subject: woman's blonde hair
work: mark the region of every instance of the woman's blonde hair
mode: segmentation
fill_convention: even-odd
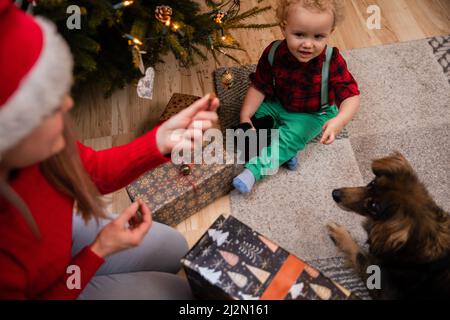
[[[67,195],[76,200],[77,212],[82,215],[83,219],[86,221],[93,217],[97,220],[99,218],[105,218],[107,215],[105,211],[106,204],[101,194],[89,175],[86,171],[82,163],[78,152],[74,127],[70,115],[66,114],[64,117],[64,135],[66,146],[62,151],[41,163],[40,167],[45,177],[58,189]]]
[[[340,23],[344,20],[344,5],[342,0],[278,0],[278,6],[276,10],[276,15],[279,23],[282,28],[284,28],[286,24],[287,15],[290,6],[294,4],[300,4],[305,8],[318,10],[320,12],[328,11],[329,10],[333,13],[334,19],[333,25],[333,29]]]

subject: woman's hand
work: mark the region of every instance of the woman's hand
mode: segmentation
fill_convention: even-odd
[[[95,240],[91,246],[91,250],[100,257],[106,257],[112,254],[129,248],[138,246],[151,227],[152,220],[149,208],[141,199],[139,199],[121,213],[119,217],[108,224],[100,231]],[[137,211],[140,209],[142,216],[138,217],[139,213]]]
[[[195,102],[190,106],[172,117],[163,123],[159,128],[156,135],[156,142],[161,154],[165,155],[171,153],[172,150],[176,145],[181,146],[183,143],[191,145],[193,140],[195,145],[195,143],[201,143],[203,137],[202,132],[213,127],[214,124],[218,119],[216,111],[219,106],[219,101],[214,94],[210,93]]]
[[[321,144],[331,144],[335,139],[338,134],[343,130],[344,124],[339,117],[335,117],[335,118],[328,120],[324,125],[322,129],[323,129],[323,134],[320,141]]]

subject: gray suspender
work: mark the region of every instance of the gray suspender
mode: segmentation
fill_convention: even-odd
[[[273,65],[275,53],[282,41],[283,40],[276,40],[273,44],[269,52],[268,59],[271,66]]]
[[[327,46],[326,53],[326,58],[323,64],[322,71],[321,95],[321,108],[326,108],[328,105],[328,93],[329,73],[330,63],[333,52],[333,47],[329,46]]]
[[[283,40],[276,40],[273,44],[269,52],[268,58],[271,68],[273,65],[274,61],[275,53],[282,41]],[[273,77],[273,86],[275,89],[275,77]]]

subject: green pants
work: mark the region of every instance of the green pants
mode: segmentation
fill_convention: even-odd
[[[273,100],[265,100],[254,115],[258,118],[269,115],[274,119],[274,129],[278,129],[278,139],[272,139],[271,145],[263,149],[260,156],[252,159],[244,166],[252,172],[256,180],[260,180],[265,175],[274,174],[280,165],[297,155],[298,151],[303,150],[308,142],[309,142],[321,133],[323,125],[329,120],[333,118],[337,115],[337,110],[336,106],[329,106],[316,113],[300,113],[288,111],[282,107],[279,101]]]

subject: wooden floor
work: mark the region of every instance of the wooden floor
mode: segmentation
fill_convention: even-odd
[[[152,127],[156,122],[173,93],[182,93],[200,95],[214,91],[212,73],[216,66],[212,59],[188,70],[181,68],[173,57],[170,55],[165,58],[166,63],[156,66],[155,92],[153,100],[145,100],[137,97],[134,86],[130,86],[113,94],[110,98],[104,99],[95,87],[86,92],[74,109],[73,113],[82,141],[98,150],[126,143]],[[421,39],[433,36],[450,34],[450,0],[343,0],[346,7],[346,19],[333,34],[331,44],[343,50]],[[229,196],[225,196],[182,223],[177,227],[186,237],[191,246],[220,214],[229,214],[230,210]],[[240,30],[232,33],[248,52],[236,54],[243,64],[256,63],[263,49],[274,39],[282,37],[278,27],[264,30]],[[367,7],[374,4],[381,8],[381,30],[370,30],[366,27]],[[107,197],[111,200],[110,211],[119,212],[129,205],[130,201],[124,189]],[[274,22],[274,12],[269,12],[254,19],[254,23]],[[257,0],[242,0],[241,3],[242,11],[257,5]],[[277,0],[267,0],[264,2],[276,6]],[[223,65],[230,66],[235,64],[224,60]]]

